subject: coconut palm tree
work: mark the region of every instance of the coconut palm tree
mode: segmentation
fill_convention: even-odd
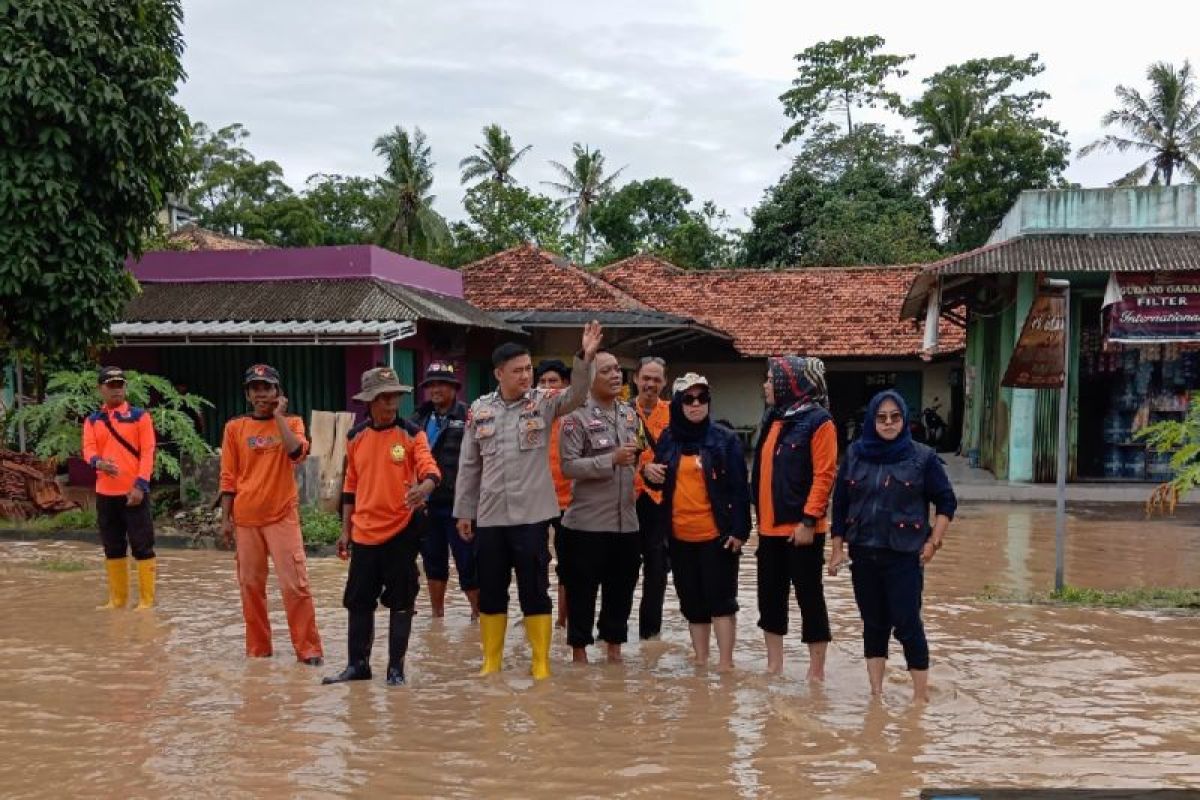
[[[914,120],[916,131],[923,139],[918,147],[922,154],[938,165],[957,160],[963,140],[979,126],[982,108],[978,95],[965,78],[955,77],[947,80],[941,85],[933,87],[907,108],[907,115]]]
[[[1115,125],[1127,132],[1125,136],[1109,134],[1081,149],[1080,156],[1086,156],[1098,150],[1124,152],[1130,150],[1150,156],[1146,161],[1114,182],[1114,186],[1138,185],[1149,174],[1149,183],[1171,185],[1175,172],[1182,171],[1194,181],[1200,182],[1200,102],[1197,98],[1197,87],[1189,62],[1185,60],[1180,70],[1165,62],[1157,62],[1148,67],[1147,78],[1150,83],[1150,96],[1144,97],[1135,89],[1121,85],[1115,89],[1120,108],[1109,111],[1101,120],[1105,127]]]
[[[448,235],[448,227],[445,221],[432,207],[436,197],[428,193],[433,183],[433,166],[430,147],[422,130],[417,126],[411,135],[402,127],[396,126],[392,131],[377,138],[374,144],[374,152],[386,160],[385,174],[380,180],[382,193],[388,205],[385,223],[379,234],[379,243],[398,252],[417,257],[426,256],[433,246],[443,243]]]
[[[510,184],[514,182],[511,171],[515,165],[533,146],[529,145],[514,151],[514,146],[510,135],[497,124],[493,123],[482,129],[484,144],[474,146],[478,153],[462,159],[459,163],[462,174],[461,180],[462,184],[480,180],[490,180],[500,184]]]
[[[581,264],[586,264],[588,241],[591,225],[590,217],[593,206],[613,189],[614,182],[626,167],[622,167],[605,177],[605,158],[599,150],[590,150],[587,146],[575,143],[573,147],[574,163],[570,168],[556,161],[549,162],[562,177],[562,182],[543,182],[564,195],[565,210],[576,219],[576,229],[580,238],[579,257]]]

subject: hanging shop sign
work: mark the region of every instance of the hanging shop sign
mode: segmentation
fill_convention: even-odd
[[[1017,343],[1002,381],[1003,386],[1012,388],[1053,389],[1062,388],[1064,380],[1065,354],[1064,347],[1067,316],[1066,294],[1061,290],[1042,288],[1036,297],[1027,316]]]
[[[1200,272],[1156,272],[1152,273],[1110,273],[1104,301],[1106,338],[1109,342],[1134,343],[1200,342]]]

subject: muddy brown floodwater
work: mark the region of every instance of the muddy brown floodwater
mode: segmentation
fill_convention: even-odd
[[[317,679],[344,662],[344,613],[339,604],[346,566],[331,558],[309,564],[329,663],[322,672],[293,663],[273,588],[276,658],[249,662],[242,655],[242,626],[231,553],[162,550],[158,608],[152,613],[94,611],[103,594],[99,548],[76,544],[0,543],[0,648],[4,662],[0,696],[0,792],[5,796],[160,797],[651,797],[915,797],[923,786],[1200,787],[1200,616],[1167,613],[995,604],[976,599],[985,588],[1018,592],[1046,589],[1053,576],[1053,510],[1023,506],[963,508],[945,548],[927,571],[926,619],[932,650],[932,703],[922,709],[909,706],[907,678],[895,644],[883,703],[870,701],[860,656],[859,624],[846,572],[826,582],[834,633],[827,684],[811,688],[802,679],[806,665],[798,636],[787,638],[788,662],[783,678],[764,678],[765,652],[755,624],[753,559],[743,558],[736,673],[698,673],[689,665],[686,627],[671,596],[663,642],[628,645],[625,665],[571,668],[561,632],[556,632],[554,677],[535,685],[528,677],[523,631],[510,626],[505,673],[479,680],[479,644],[461,597],[453,597],[445,621],[433,621],[425,604],[414,625],[409,687],[389,690],[381,681],[384,656],[376,647],[376,681],[322,688]],[[1072,584],[1100,587],[1195,585],[1200,579],[1200,530],[1190,521],[1143,522],[1136,511],[1091,511],[1070,521],[1067,575]],[[50,558],[83,560],[89,569],[63,573],[44,568]]]

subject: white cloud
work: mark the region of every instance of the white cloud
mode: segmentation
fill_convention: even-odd
[[[1045,111],[1064,124],[1076,149],[1100,135],[1099,118],[1112,104],[1116,83],[1139,84],[1147,64],[1155,60],[1200,60],[1192,33],[1200,16],[1193,3],[1178,3],[1177,24],[1155,26],[1144,35],[1132,35],[1130,10],[1108,14],[1101,5],[1015,0],[987,11],[960,2],[836,3],[699,0],[613,0],[602,5],[518,0],[449,0],[437,3],[388,0],[359,0],[338,4],[309,0],[191,0],[185,3],[188,80],[179,95],[192,117],[215,126],[242,121],[253,134],[249,145],[257,157],[277,160],[296,187],[314,172],[375,173],[381,166],[370,149],[375,137],[397,125],[423,127],[434,148],[439,209],[453,217],[461,214],[457,161],[472,152],[482,126],[497,121],[520,143],[535,146],[516,174],[532,186],[553,177],[547,159],[566,161],[575,140],[602,149],[613,168],[626,164],[629,180],[665,174],[689,188],[698,199],[714,199],[737,219],[785,169],[790,153],[774,148],[786,124],[777,97],[790,84],[795,53],[817,40],[876,32],[888,39],[889,50],[918,54],[902,90],[910,97],[920,91],[920,78],[956,60],[988,55],[1040,53],[1048,68],[1038,83],[1054,96]],[[1134,158],[1101,156],[1074,162],[1067,177],[1086,185],[1102,185],[1126,170]],[[1160,5],[1154,18],[1170,16]]]

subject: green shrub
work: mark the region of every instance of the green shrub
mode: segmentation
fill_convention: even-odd
[[[10,441],[14,441],[20,424],[24,424],[32,452],[41,458],[62,461],[81,453],[81,424],[86,415],[98,409],[100,402],[96,386],[96,372],[92,369],[56,372],[48,380],[45,399],[41,403],[25,406],[9,415],[6,428]],[[181,451],[198,459],[213,451],[196,431],[192,420],[186,412],[200,413],[211,402],[196,395],[179,393],[167,378],[126,370],[128,403],[146,408],[153,420],[156,435],[160,441],[169,438]],[[180,478],[180,466],[176,456],[159,446],[156,450],[154,476]],[[152,396],[158,398],[154,404],[149,404]]]
[[[335,543],[341,535],[342,529],[342,521],[338,514],[325,511],[313,506],[303,506],[300,511],[301,524],[303,540],[307,544],[331,545]]]
[[[58,531],[65,530],[96,530],[98,526],[96,511],[92,509],[74,509],[52,516],[35,518],[35,524],[46,530]]]

